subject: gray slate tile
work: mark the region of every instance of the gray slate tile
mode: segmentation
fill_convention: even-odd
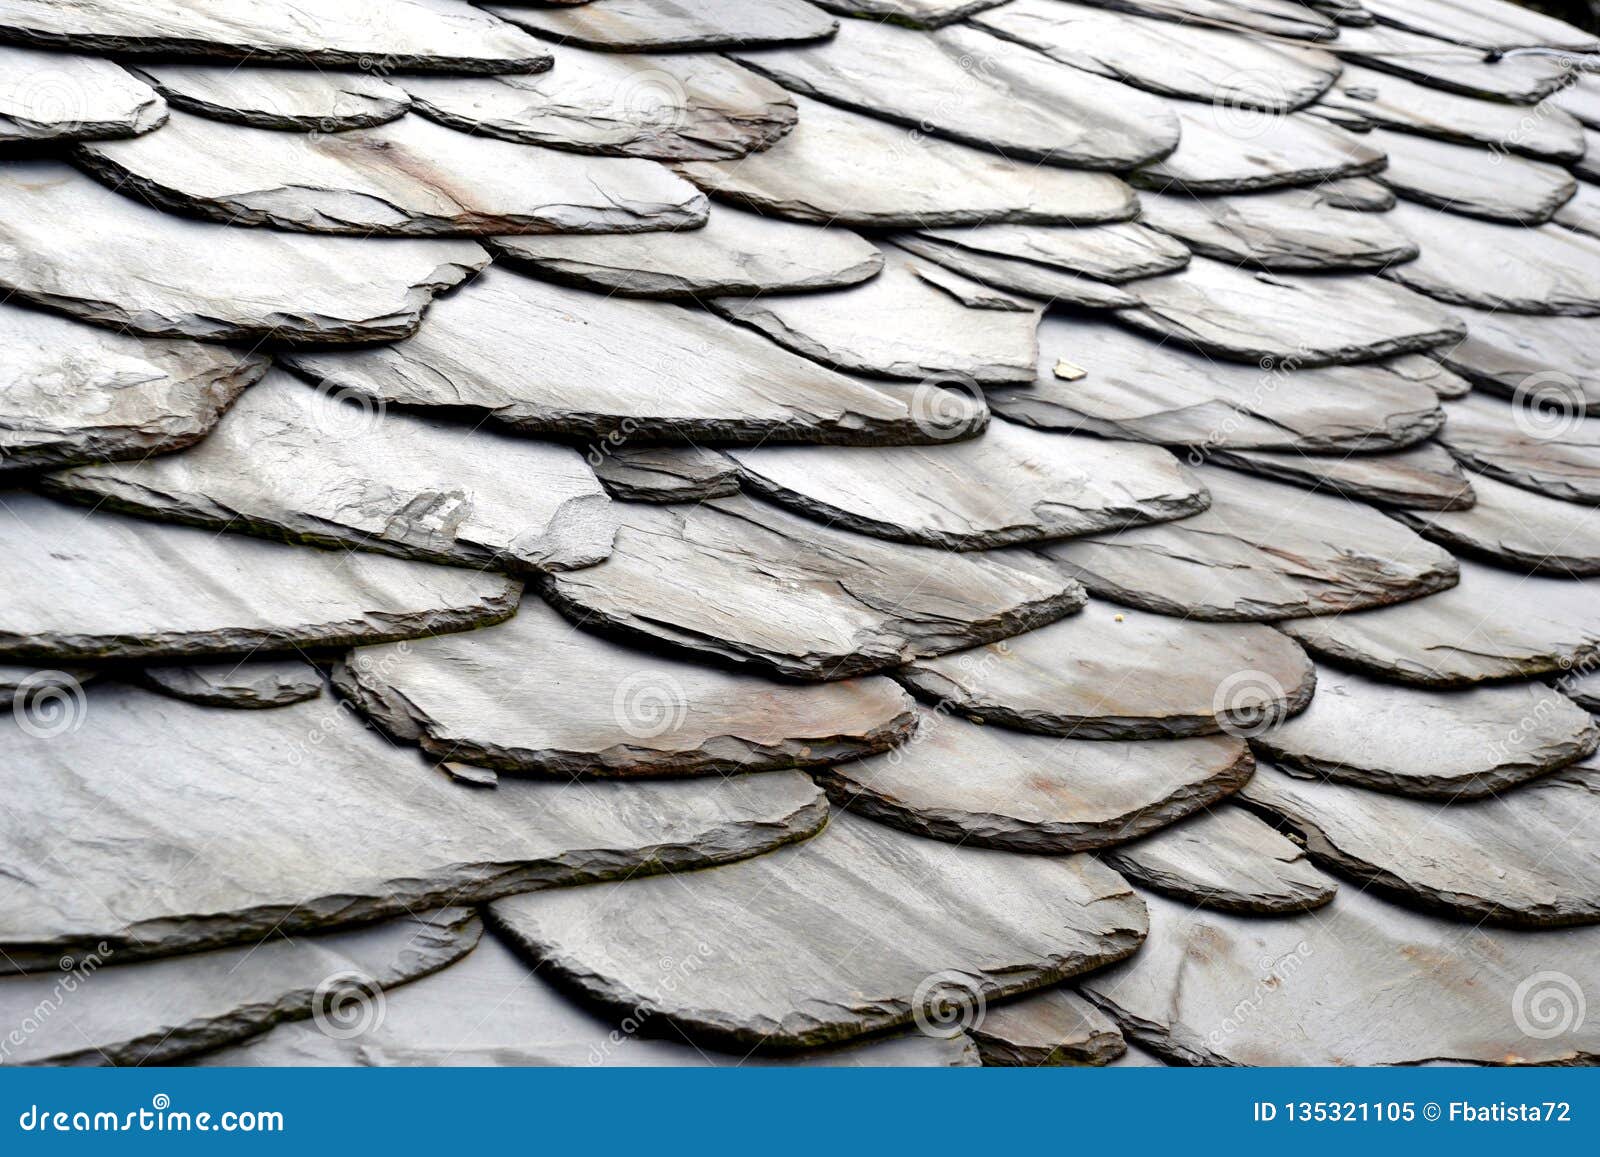
[[[168,116],[167,104],[156,90],[115,63],[94,56],[42,50],[15,44],[0,45],[0,142],[11,144],[128,137],[156,129]]]
[[[1127,1046],[1113,1020],[1071,989],[1058,987],[985,1009],[984,1014],[969,1030],[986,1067],[1095,1066],[1109,1064],[1125,1053]]]
[[[1477,145],[1438,140],[1414,134],[1375,129],[1369,138],[1386,152],[1390,164],[1375,178],[1409,200],[1458,214],[1520,224],[1537,224],[1549,221],[1577,190],[1577,183],[1569,172],[1556,164],[1520,157],[1502,149],[1493,151]]]
[[[487,4],[487,10],[561,44],[572,43],[608,51],[713,49],[811,40],[832,35],[839,23],[804,0],[698,0],[691,6],[676,0],[608,0],[598,9],[582,5],[536,7]]]
[[[382,124],[405,115],[411,104],[408,94],[397,85],[369,71],[342,72],[316,68],[252,67],[236,64],[146,62],[136,70],[177,109],[223,121],[295,132],[331,132]]]
[[[1471,469],[1547,497],[1600,507],[1600,422],[1589,421],[1576,405],[1546,413],[1520,402],[1510,403],[1479,392],[1447,406],[1448,422],[1437,440]]]
[[[1319,193],[1298,188],[1228,196],[1195,198],[1179,193],[1142,196],[1142,221],[1180,240],[1196,253],[1235,264],[1245,264],[1270,270],[1309,271],[1378,268],[1416,257],[1419,247],[1397,229],[1381,214],[1326,207]]]
[[[1580,577],[1600,574],[1600,510],[1561,501],[1482,475],[1473,475],[1472,487],[1479,500],[1468,510],[1394,510],[1393,515],[1428,538],[1460,553],[1470,554],[1521,572]]]
[[[1128,179],[1142,189],[1180,189],[1196,195],[1236,193],[1316,183],[1374,173],[1383,167],[1384,155],[1356,135],[1305,114],[1270,112],[1248,107],[1171,101],[1183,134],[1175,152],[1130,174]]]
[[[158,665],[145,667],[132,676],[141,686],[181,700],[204,705],[242,709],[265,709],[286,706],[316,698],[322,694],[324,686],[323,674],[302,658],[252,658],[183,665]]]
[[[1430,440],[1392,453],[1364,455],[1313,455],[1296,451],[1212,450],[1209,459],[1229,467],[1313,489],[1330,491],[1353,499],[1401,509],[1433,510],[1458,510],[1471,507],[1476,499],[1474,487],[1447,450]]]
[[[620,447],[606,452],[592,451],[589,457],[590,466],[610,495],[619,500],[639,502],[691,502],[734,494],[740,490],[740,472],[736,464],[722,452],[697,447]]]

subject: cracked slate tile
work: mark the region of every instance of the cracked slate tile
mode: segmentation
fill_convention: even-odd
[[[299,132],[329,132],[380,125],[405,115],[412,102],[404,90],[382,76],[366,71],[343,72],[313,68],[259,68],[233,64],[144,62],[135,69],[177,109],[214,119],[257,127]],[[458,78],[451,83],[472,83]]]
[[[474,79],[455,77],[406,77],[402,82],[421,113],[453,128],[518,142],[590,153],[679,160],[733,159],[770,146],[792,128],[798,116],[792,99],[777,85],[723,57],[709,53],[645,54],[593,52],[562,44],[559,67],[544,73]]]
[[[1271,920],[1215,912],[1148,895],[1151,931],[1146,947],[1130,961],[1079,981],[1080,990],[1117,1020],[1125,1035],[1167,1059],[1188,1064],[1305,1065],[1593,1063],[1600,1054],[1600,1026],[1592,1019],[1557,1034],[1527,1033],[1529,1002],[1561,997],[1562,990],[1530,988],[1530,979],[1557,969],[1573,977],[1592,977],[1600,930],[1585,928],[1560,934],[1474,927],[1402,908],[1348,886],[1330,905],[1314,912]]]
[[[1313,860],[1397,899],[1436,909],[1462,920],[1531,928],[1600,923],[1600,852],[1590,838],[1600,814],[1600,768],[1579,765],[1555,772],[1497,797],[1443,806],[1330,783],[1292,779],[1269,767],[1261,767],[1239,798],[1300,833]]]
[[[933,263],[936,268],[958,274],[962,283],[967,280],[1036,299],[1049,305],[1064,304],[1089,309],[1125,308],[1136,304],[1136,298],[1119,287],[1035,262],[987,253],[932,239],[920,234],[890,234],[888,240],[896,247]],[[925,266],[918,271],[923,280],[934,281],[934,269]]]
[[[921,397],[903,398],[866,382],[839,374],[706,312],[672,304],[577,290],[494,269],[436,305],[427,324],[410,340],[379,348],[294,353],[283,360],[333,391],[395,404],[482,415],[524,434],[603,439],[613,446],[633,441],[745,444],[771,440],[876,444],[930,441],[973,434],[988,417],[979,400],[959,395],[948,405]]]
[[[1179,145],[1179,122],[1166,103],[1120,83],[1065,64],[976,27],[959,25],[928,32],[870,20],[847,20],[833,39],[801,46],[739,53],[735,59],[795,91],[976,147],[1027,160],[1091,169],[1126,169],[1165,156]]]
[[[79,727],[43,737],[0,717],[14,765],[26,767],[28,792],[11,792],[0,823],[9,862],[37,886],[0,891],[0,941],[11,969],[51,969],[59,956],[106,942],[119,962],[367,922],[443,903],[470,904],[540,888],[702,866],[760,853],[815,832],[827,818],[823,796],[801,772],[649,783],[557,783],[505,778],[493,792],[463,788],[323,699],[267,711],[240,711],[190,705],[133,688],[102,685],[90,690]]]
[[[1546,105],[1533,114],[1525,107],[1442,91],[1348,62],[1338,82],[1321,98],[1318,107],[1353,112],[1384,127],[1447,140],[1486,145],[1533,158],[1565,163],[1582,157],[1585,145],[1581,123],[1566,112]]]
[[[843,228],[822,228],[766,217],[721,204],[714,206],[703,228],[626,234],[515,236],[494,238],[489,245],[502,260],[565,283],[626,296],[673,298],[708,295],[804,292],[845,287],[871,279],[883,268],[883,257],[875,244]]]
[[[279,936],[257,945],[123,964],[116,953],[88,952],[60,971],[0,976],[0,1018],[10,1025],[38,1023],[5,1058],[7,1065],[98,1066],[168,1065],[204,1051],[236,1043],[284,1023],[325,1017],[337,1029],[342,1004],[359,1007],[385,1000],[385,991],[450,965],[470,953],[482,934],[481,920],[470,908],[456,907],[401,918],[366,928],[294,939]],[[48,1015],[37,1017],[39,1007],[49,1007]]]
[[[881,272],[869,281],[848,288],[806,294],[715,298],[708,303],[718,314],[759,331],[775,343],[833,369],[870,376],[926,381],[967,380],[983,384],[1032,380],[1037,356],[1035,333],[1039,317],[1038,307],[974,308],[926,278],[918,262],[901,251],[889,249]],[[958,289],[972,284],[957,277]]]
[[[1600,510],[1555,499],[1482,475],[1473,476],[1472,486],[1478,500],[1469,510],[1393,510],[1392,515],[1430,539],[1460,553],[1472,555],[1525,573],[1580,577],[1600,575]]]
[[[1437,431],[1444,417],[1434,392],[1416,380],[1421,372],[1447,373],[1418,354],[1348,366],[1269,369],[1213,360],[1207,355],[1093,319],[1063,317],[1054,313],[1045,315],[1038,329],[1041,356],[1036,379],[1030,386],[991,388],[984,393],[990,406],[1011,421],[1102,436],[1212,449],[1267,449],[1333,453],[1391,450],[1414,444]]]
[[[265,709],[285,706],[316,698],[322,694],[324,683],[322,673],[303,658],[250,658],[184,665],[147,665],[131,677],[140,685],[168,696],[203,705],[244,709]]]
[[[1475,489],[1449,452],[1431,440],[1391,453],[1364,455],[1313,455],[1296,451],[1210,450],[1207,458],[1228,467],[1317,490],[1328,490],[1352,499],[1390,507],[1428,511],[1469,509],[1476,501]],[[1419,523],[1407,522],[1418,529]]]
[[[1460,339],[1466,329],[1454,314],[1428,297],[1361,273],[1294,276],[1245,270],[1207,259],[1196,259],[1182,272],[1142,280],[1129,288],[1141,299],[1138,308],[1117,311],[1116,318],[1162,338],[1177,340],[1215,356],[1260,364],[1265,371],[1282,362],[1297,367],[1359,362],[1429,349]],[[1380,275],[1396,280],[1416,262],[1388,268]],[[1315,331],[1304,324],[1312,316],[1319,320]]]
[[[904,745],[870,759],[838,764],[812,773],[838,806],[894,828],[960,845],[1052,856],[1115,845],[1152,832],[1211,805],[1238,790],[1251,774],[1254,762],[1242,741],[1226,736],[1184,738],[1155,743],[1058,739],[976,724],[942,705],[940,709],[918,708],[918,729]]]
[[[1356,786],[1365,790],[1453,802],[1501,792],[1592,754],[1600,740],[1600,727],[1588,713],[1551,688],[1534,681],[1447,691],[1401,686],[1323,667],[1318,670],[1318,692],[1306,712],[1251,737],[1253,746],[1293,776]]]
[[[972,22],[999,35],[1030,46],[1063,63],[1163,95],[1230,106],[1284,112],[1304,106],[1328,89],[1340,73],[1339,59],[1322,50],[1244,37],[1201,22],[1192,24],[1054,0],[1017,0],[974,16]]]
[[[1296,644],[1264,625],[1207,623],[1115,609],[1106,603],[1093,603],[1080,614],[977,649],[914,660],[893,674],[922,698],[973,719],[1032,732],[1094,740],[1162,739],[1252,728],[1303,710],[1314,694],[1315,678],[1311,663]]]
[[[1308,859],[1305,850],[1245,810],[1224,803],[1132,843],[1120,845],[1101,854],[1102,860],[1139,886],[1186,903],[1220,911],[1279,916],[1321,907],[1333,900],[1339,885]]]
[[[921,447],[764,447],[730,451],[748,489],[820,522],[879,538],[961,551],[975,551],[1184,517],[1206,508],[1205,491],[1170,453],[1157,447],[1041,432],[1007,422],[992,422],[978,438]]]
[[[1189,249],[1180,242],[1137,222],[1075,227],[993,224],[923,230],[911,236],[946,247],[1042,265],[1112,283],[1119,283],[1181,269],[1189,262]],[[895,238],[897,244],[907,244],[903,236]]]
[[[1584,418],[1582,400],[1568,393],[1569,405],[1546,414],[1538,408],[1477,393],[1447,406],[1448,421],[1437,440],[1462,462],[1473,469],[1510,484],[1551,498],[1600,507],[1600,423]]]
[[[182,452],[134,462],[79,467],[44,477],[39,484],[51,495],[155,518],[329,547],[348,547],[445,564],[528,572],[589,566],[606,557],[617,526],[609,499],[577,449],[376,407],[327,384],[316,388],[276,368],[243,395],[204,440]]]
[[[532,1066],[751,1067],[780,1064],[832,1067],[971,1066],[979,1063],[972,1041],[963,1034],[941,1039],[917,1031],[779,1058],[709,1051],[678,1040],[658,1040],[636,1035],[633,1016],[611,1017],[571,998],[491,933],[461,960],[440,971],[387,992],[382,1019],[359,1034],[331,1036],[304,1022],[284,1024],[249,1040],[194,1059],[199,1065],[238,1067]],[[665,967],[695,967],[696,955]]]
[[[754,674],[722,670],[628,647],[574,627],[531,595],[509,622],[471,634],[353,650],[334,670],[335,683],[369,719],[397,741],[418,744],[432,756],[512,774],[583,776],[721,775],[794,766],[821,765],[881,752],[904,740],[914,725],[912,701],[889,680],[877,677],[827,684],[782,684]]]
[[[1588,666],[1600,657],[1600,583],[1520,574],[1463,559],[1458,585],[1416,602],[1324,618],[1289,621],[1280,627],[1316,654],[1381,678],[1431,687],[1458,687],[1489,681],[1529,678]]]
[[[473,628],[511,615],[521,585],[501,575],[357,553],[321,551],[106,512],[90,512],[15,490],[0,500],[0,586],[9,596],[0,607],[0,657],[37,659],[144,658],[240,653],[297,646],[386,641]]]
[[[1138,899],[1117,875],[1086,857],[1042,858],[942,844],[840,813],[808,844],[696,876],[692,888],[672,880],[638,880],[612,886],[514,897],[491,906],[491,922],[565,984],[607,1007],[636,1009],[644,1018],[643,1031],[655,1035],[677,1032],[724,1047],[783,1049],[833,1043],[910,1022],[927,1004],[937,1010],[954,1000],[994,999],[1045,986],[1130,955],[1143,939],[1144,916]],[[700,966],[664,979],[658,961],[701,956]]]
[[[1196,253],[1236,264],[1242,263],[1270,270],[1313,271],[1378,268],[1417,257],[1419,247],[1392,225],[1384,214],[1325,207],[1319,194],[1298,188],[1230,196],[1195,198],[1178,193],[1143,196],[1141,221],[1178,239]]]
[[[590,454],[589,465],[608,492],[614,499],[637,502],[692,502],[735,494],[740,490],[740,472],[736,464],[722,452],[694,446],[680,447],[622,447]]]
[[[1239,193],[1299,185],[1370,174],[1384,167],[1385,156],[1356,135],[1309,116],[1264,111],[1247,107],[1170,101],[1183,132],[1179,145],[1170,155],[1128,174],[1129,181],[1145,190],[1180,189],[1196,195]]]
[[[382,0],[377,4],[330,0],[312,5],[301,0],[220,0],[201,6],[181,0],[100,0],[62,5],[51,0],[5,0],[0,6],[0,27],[10,39],[43,46],[122,54],[250,59],[253,63],[356,65],[376,59],[395,69],[480,73],[527,72],[550,67],[551,57],[537,40],[482,11],[458,0]]]
[[[1517,156],[1501,149],[1491,151],[1480,146],[1437,140],[1415,134],[1374,129],[1369,138],[1387,153],[1390,164],[1375,178],[1409,200],[1457,214],[1520,224],[1539,224],[1549,221],[1577,192],[1578,184],[1567,170],[1555,164]]]
[[[166,101],[154,89],[113,62],[88,55],[46,51],[15,44],[0,45],[0,142],[11,144],[66,141],[134,136],[157,128],[168,116]]]
[[[270,361],[257,354],[181,340],[143,338],[83,324],[65,317],[10,305],[0,307],[0,475],[90,462],[143,457],[179,449],[205,436],[240,394],[267,371]]]
[[[903,127],[801,96],[795,98],[801,120],[792,131],[767,150],[730,162],[682,162],[676,170],[716,197],[787,219],[845,226],[919,228],[993,223],[1088,224],[1126,220],[1138,211],[1134,192],[1114,175],[1016,161],[951,141],[925,136],[912,142]]]
[[[1532,227],[1481,220],[1403,203],[1390,213],[1394,224],[1422,247],[1417,260],[1385,269],[1382,276],[1443,302],[1521,314],[1579,316],[1600,316],[1600,240],[1552,225]]]
[[[486,4],[485,9],[562,45],[571,43],[602,50],[620,52],[658,50],[718,49],[808,41],[833,35],[840,23],[804,0],[697,0],[691,5],[678,0],[608,0],[598,8],[582,4],[543,8]]]
[[[661,165],[628,157],[587,157],[459,132],[415,115],[370,128],[331,133],[296,133],[234,125],[176,111],[158,131],[124,141],[87,143],[77,147],[78,162],[121,191],[179,213],[192,213],[230,225],[267,225],[288,231],[383,236],[434,236],[558,232],[631,232],[697,226],[707,219],[707,198]]]
[[[995,641],[1074,613],[1086,601],[1081,587],[1047,561],[1024,551],[955,554],[927,547],[891,543],[828,528],[741,495],[688,506],[618,505],[623,526],[609,560],[586,570],[548,576],[543,592],[568,617],[601,629],[737,663],[751,663],[801,679],[834,679],[886,669],[911,659]]]
[[[1600,52],[1600,40],[1561,20],[1504,0],[1364,0],[1365,6],[1383,23],[1486,50],[1539,46],[1565,49],[1574,52]]]
[[[488,264],[489,254],[471,241],[292,236],[269,230],[240,229],[170,215],[123,196],[58,161],[12,161],[0,175],[0,286],[26,301],[102,325],[146,335],[219,341],[268,339],[280,343],[360,342],[400,338],[414,331],[435,293],[456,285]]]
[[[1067,988],[1057,987],[987,1008],[968,1030],[986,1067],[1102,1066],[1113,1062],[1125,1053],[1127,1046],[1114,1021],[1080,995]]]
[[[1419,598],[1455,586],[1459,568],[1450,554],[1369,507],[1340,497],[1307,491],[1213,467],[1195,470],[1213,497],[1209,510],[1183,520],[1050,544],[1037,549],[1100,597],[1161,613],[1217,621],[1273,620],[1309,616],[1351,617],[1345,613]]]
[[[1600,415],[1600,374],[1594,368],[1600,360],[1600,325],[1585,317],[1543,316],[1453,305],[1452,309],[1468,326],[1465,340],[1441,347],[1435,354],[1447,367],[1484,391],[1544,409],[1546,416],[1532,425],[1542,432],[1582,414]]]

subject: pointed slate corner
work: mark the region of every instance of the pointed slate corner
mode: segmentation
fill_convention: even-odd
[[[285,706],[316,698],[322,694],[324,683],[322,673],[303,658],[251,658],[244,660],[182,665],[161,665],[145,667],[132,677],[142,686],[179,699],[203,705],[244,709],[263,709]]]
[[[543,590],[552,603],[577,622],[736,663],[751,663],[801,679],[835,679],[883,670],[915,656],[943,653],[1013,635],[1073,613],[1086,601],[1080,586],[1037,557],[1018,552],[952,554],[932,548],[888,543],[821,526],[740,495],[689,506],[624,505],[615,552],[599,567],[547,577]]]
[[[1137,949],[1146,928],[1141,902],[1118,876],[1086,857],[1041,858],[939,844],[845,815],[836,815],[822,833],[803,846],[696,876],[689,887],[669,879],[513,897],[489,909],[493,924],[555,976],[604,1006],[639,1010],[646,1034],[682,1033],[723,1047],[785,1049],[832,1043],[902,1024],[953,999],[971,1004],[1044,986],[1125,957]],[[696,961],[696,966],[662,972],[661,960]],[[762,914],[759,931],[747,919],[753,903]]]

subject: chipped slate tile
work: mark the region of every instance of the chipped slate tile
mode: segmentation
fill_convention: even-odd
[[[486,4],[485,9],[561,44],[572,43],[606,51],[717,49],[812,40],[832,35],[840,23],[804,0],[697,0],[692,5],[676,0],[607,0],[596,8],[583,4],[554,7],[534,7]]]
[[[1336,27],[1329,18],[1293,0],[1086,0],[1094,6],[1181,23],[1193,22],[1208,26],[1228,26],[1243,32],[1254,32],[1294,39],[1317,40],[1330,39],[1338,33]]]
[[[1385,165],[1384,155],[1357,136],[1310,116],[1262,111],[1258,109],[1172,101],[1183,134],[1175,152],[1130,174],[1128,179],[1143,189],[1180,189],[1196,195],[1237,193],[1307,184],[1374,173]]]
[[[709,775],[826,764],[883,751],[906,738],[914,725],[913,704],[891,681],[879,677],[814,685],[778,684],[757,675],[727,671],[627,647],[574,627],[530,595],[512,620],[468,636],[445,636],[398,645],[355,649],[335,670],[335,682],[380,729],[399,741],[419,744],[432,756],[516,774],[587,776]]]
[[[1600,574],[1600,510],[1565,502],[1479,475],[1471,482],[1478,500],[1470,509],[1437,511],[1397,510],[1392,514],[1421,534],[1457,552],[1473,555],[1523,572],[1582,577]]]
[[[1583,414],[1600,415],[1600,375],[1594,368],[1600,359],[1600,325],[1586,317],[1541,316],[1454,305],[1451,310],[1467,324],[1467,339],[1440,348],[1436,353],[1446,366],[1486,392],[1501,395],[1545,412],[1532,426],[1543,432]]]
[[[152,131],[168,116],[166,103],[154,89],[113,62],[86,55],[44,51],[19,45],[0,44],[0,142],[12,144],[126,137]]]
[[[892,234],[889,239],[897,247],[933,263],[935,267],[923,266],[917,271],[923,280],[938,282],[937,272],[947,270],[958,275],[956,284],[971,281],[1013,293],[1025,295],[1051,305],[1064,304],[1090,309],[1126,308],[1136,304],[1136,299],[1119,287],[1035,262],[991,254],[932,239],[920,234]]]
[[[503,619],[513,612],[520,584],[499,575],[363,554],[314,550],[104,512],[89,512],[22,492],[8,492],[0,503],[0,587],[9,593],[0,610],[0,656],[39,659],[138,658],[237,653],[293,646],[385,641],[470,628]]]
[[[1410,133],[1393,132],[1375,129],[1369,138],[1386,152],[1390,163],[1376,178],[1409,200],[1453,213],[1512,223],[1537,224],[1549,221],[1559,208],[1572,198],[1578,187],[1572,175],[1558,165],[1516,156],[1502,149],[1491,152],[1479,146],[1432,139]]]
[[[549,576],[543,591],[567,616],[591,626],[739,663],[754,663],[800,679],[832,679],[881,670],[911,659],[991,642],[1069,615],[1085,602],[1082,588],[1039,557],[1020,551],[967,554],[886,542],[824,527],[741,495],[689,506],[621,505],[622,528],[610,559],[595,568]]]
[[[435,292],[454,286],[489,263],[489,254],[468,240],[374,239],[293,236],[179,218],[118,194],[58,161],[11,162],[0,175],[0,285],[24,300],[100,324],[147,335],[219,341],[268,339],[281,343],[374,341],[403,337],[416,329]]]
[[[1041,859],[920,839],[847,815],[836,815],[823,833],[805,845],[699,875],[691,888],[669,880],[637,880],[609,887],[554,891],[499,901],[490,910],[492,922],[565,984],[605,1006],[645,1012],[643,1031],[656,1035],[676,1031],[725,1046],[792,1048],[830,1043],[910,1022],[931,995],[926,980],[946,972],[958,974],[962,990],[996,998],[1042,987],[1134,953],[1146,924],[1139,899],[1115,874],[1085,857]],[[703,963],[664,984],[657,961],[699,954]],[[762,915],[758,931],[745,914],[754,901]]]
[[[1242,263],[1267,269],[1312,271],[1375,268],[1417,257],[1418,246],[1398,230],[1383,215],[1325,207],[1317,194],[1297,188],[1221,197],[1193,198],[1180,193],[1142,196],[1142,221],[1177,238],[1196,253],[1236,264]]]
[[[1508,55],[1485,59],[1484,51],[1458,46],[1429,36],[1379,23],[1364,28],[1344,28],[1328,49],[1344,58],[1359,60],[1370,68],[1400,75],[1427,86],[1472,97],[1531,105],[1561,88],[1570,77],[1571,63],[1557,54]]]
[[[1181,269],[1190,260],[1187,246],[1139,223],[1115,223],[1083,227],[995,224],[929,229],[913,235],[940,245],[1038,264],[1109,282],[1118,283]]]
[[[1353,499],[1390,507],[1430,511],[1466,509],[1475,503],[1475,489],[1449,452],[1431,441],[1391,453],[1367,455],[1317,455],[1291,451],[1228,450],[1213,449],[1208,457],[1222,465],[1316,490],[1328,490]]]
[[[1079,994],[1060,986],[986,1009],[968,1030],[986,1066],[1017,1067],[1106,1065],[1126,1053],[1126,1043],[1113,1021]]]
[[[322,694],[324,682],[321,672],[302,658],[251,658],[184,665],[158,665],[145,667],[132,676],[140,685],[169,696],[202,705],[243,709],[263,709],[281,707],[316,698]]]
[[[1386,24],[1487,50],[1537,46],[1565,49],[1574,52],[1600,52],[1600,41],[1565,22],[1506,0],[1364,0],[1365,7]]]
[[[1600,507],[1600,423],[1585,419],[1580,402],[1546,412],[1521,402],[1509,403],[1484,394],[1474,394],[1447,406],[1448,422],[1437,438],[1447,450],[1468,466],[1489,476],[1548,497]]]
[[[465,790],[323,700],[266,711],[235,711],[192,705],[109,684],[92,689],[79,727],[42,738],[1,717],[7,747],[29,766],[28,793],[12,792],[0,817],[0,833],[33,874],[37,888],[0,891],[0,941],[9,968],[53,968],[58,956],[105,941],[121,961],[361,923],[446,902],[467,904],[537,889],[647,872],[695,868],[763,852],[814,832],[827,818],[821,794],[801,772],[651,783],[558,783],[504,779],[494,792]],[[115,768],[115,775],[85,775],[88,768]],[[116,857],[99,854],[114,842]]]
[[[1253,761],[1242,740],[1214,735],[1152,743],[1064,740],[978,725],[955,713],[918,708],[919,726],[906,745],[874,758],[835,765],[813,774],[839,807],[915,834],[971,847],[990,847],[1031,854],[1058,855],[1114,845],[1147,834],[1211,805],[1239,789],[1252,773]]]
[[[885,19],[900,24],[922,28],[934,28],[941,27],[1001,3],[1006,0],[814,0],[820,8],[843,15]]]
[[[1101,597],[1160,613],[1218,621],[1270,620],[1318,615],[1349,619],[1347,612],[1413,599],[1455,586],[1458,566],[1449,554],[1371,508],[1348,500],[1213,468],[1196,470],[1214,499],[1209,510],[1184,520],[1051,544],[1038,549]]]
[[[693,446],[623,448],[591,452],[588,458],[591,468],[610,495],[618,500],[640,502],[693,502],[737,493],[740,488],[740,472],[736,464],[722,452]]]
[[[381,76],[365,71],[343,72],[313,68],[259,68],[233,64],[145,62],[136,70],[177,109],[218,120],[264,128],[298,132],[331,132],[382,124],[405,115],[412,102],[404,90]]]
[[[1102,860],[1139,886],[1202,908],[1260,915],[1286,914],[1322,907],[1334,899],[1338,884],[1313,864],[1301,848],[1246,811],[1224,804],[1161,830],[1141,840],[1103,852]]]
[[[316,389],[282,370],[273,370],[241,398],[202,442],[180,453],[134,462],[80,467],[42,479],[47,492],[104,508],[329,547],[349,547],[435,562],[528,572],[589,566],[606,557],[617,526],[607,496],[576,449],[382,409],[328,385]]]

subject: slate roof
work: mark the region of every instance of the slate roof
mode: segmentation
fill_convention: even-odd
[[[8,784],[0,814],[0,1060],[6,1063],[859,1065],[1595,1063],[1600,1049],[1600,169],[1600,41],[1502,0],[604,0],[552,6],[455,0],[0,0],[0,689]]]

